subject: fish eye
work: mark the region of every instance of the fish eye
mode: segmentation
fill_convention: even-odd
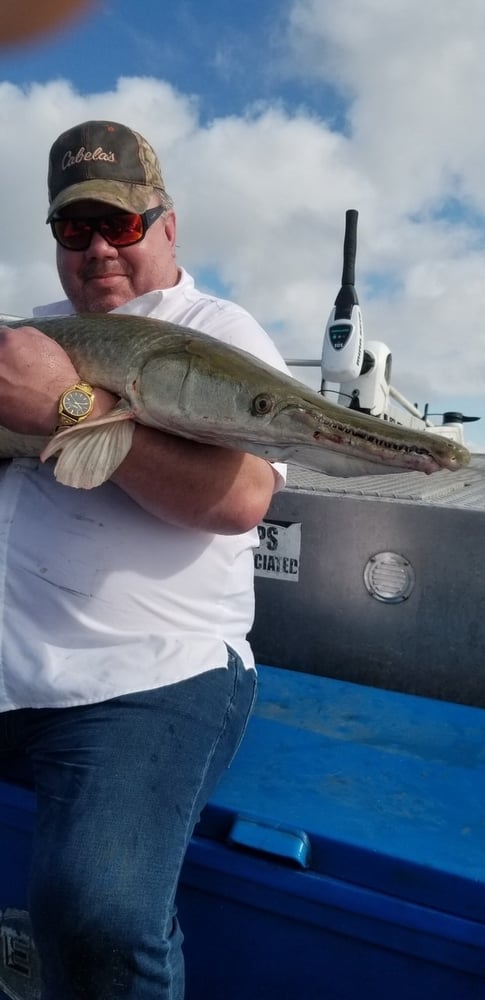
[[[274,401],[271,395],[265,393],[261,393],[254,398],[252,404],[252,412],[256,415],[265,415],[271,411],[273,407]]]

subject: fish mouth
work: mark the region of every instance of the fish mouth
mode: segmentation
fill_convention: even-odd
[[[314,431],[313,439],[318,445],[319,441],[331,450],[340,451],[344,448],[350,452],[354,449],[360,453],[365,452],[366,458],[378,464],[385,464],[414,469],[419,466],[424,471],[431,472],[438,471],[445,467],[454,470],[459,464],[456,459],[449,458],[439,462],[428,448],[420,447],[410,447],[404,443],[390,441],[377,435],[371,435],[353,428],[334,427],[321,431]]]
[[[307,427],[312,426],[312,439],[314,443],[339,452],[346,451],[350,458],[353,451],[356,457],[365,455],[368,460],[376,463],[429,473],[445,469],[455,471],[468,463],[470,459],[467,449],[449,439],[445,439],[431,432],[408,429],[398,424],[385,424],[380,434],[380,419],[366,414],[355,414],[356,424],[341,420],[331,415],[312,412],[297,407],[301,419]],[[414,439],[411,443],[405,440],[405,434]]]

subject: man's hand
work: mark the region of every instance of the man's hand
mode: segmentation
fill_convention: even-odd
[[[54,433],[57,422],[59,397],[64,390],[79,380],[78,374],[66,352],[53,340],[35,328],[27,326],[14,329],[0,325],[0,425],[17,432],[30,434],[45,435]]]

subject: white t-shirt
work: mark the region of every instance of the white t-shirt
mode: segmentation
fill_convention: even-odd
[[[252,624],[254,610],[253,549],[258,543],[257,529],[237,536],[225,536],[175,527],[148,514],[111,482],[89,491],[73,489],[56,483],[52,464],[29,459],[0,462],[0,711],[23,707],[63,707],[97,702],[128,693],[163,686],[227,664],[226,642],[239,653],[248,669],[255,664],[246,636]],[[282,370],[288,370],[269,337],[245,310],[230,302],[199,292],[185,271],[174,288],[147,293],[118,311],[155,317],[197,329],[246,350]],[[36,316],[73,313],[69,301],[36,309]],[[276,466],[284,482],[285,466]]]

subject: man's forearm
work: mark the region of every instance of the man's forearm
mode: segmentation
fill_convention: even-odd
[[[257,524],[267,511],[275,486],[275,471],[267,462],[254,456],[213,446],[203,445],[137,424],[131,451],[112,477],[113,481],[146,511],[177,526],[195,528],[213,533],[236,534],[249,530]]]

